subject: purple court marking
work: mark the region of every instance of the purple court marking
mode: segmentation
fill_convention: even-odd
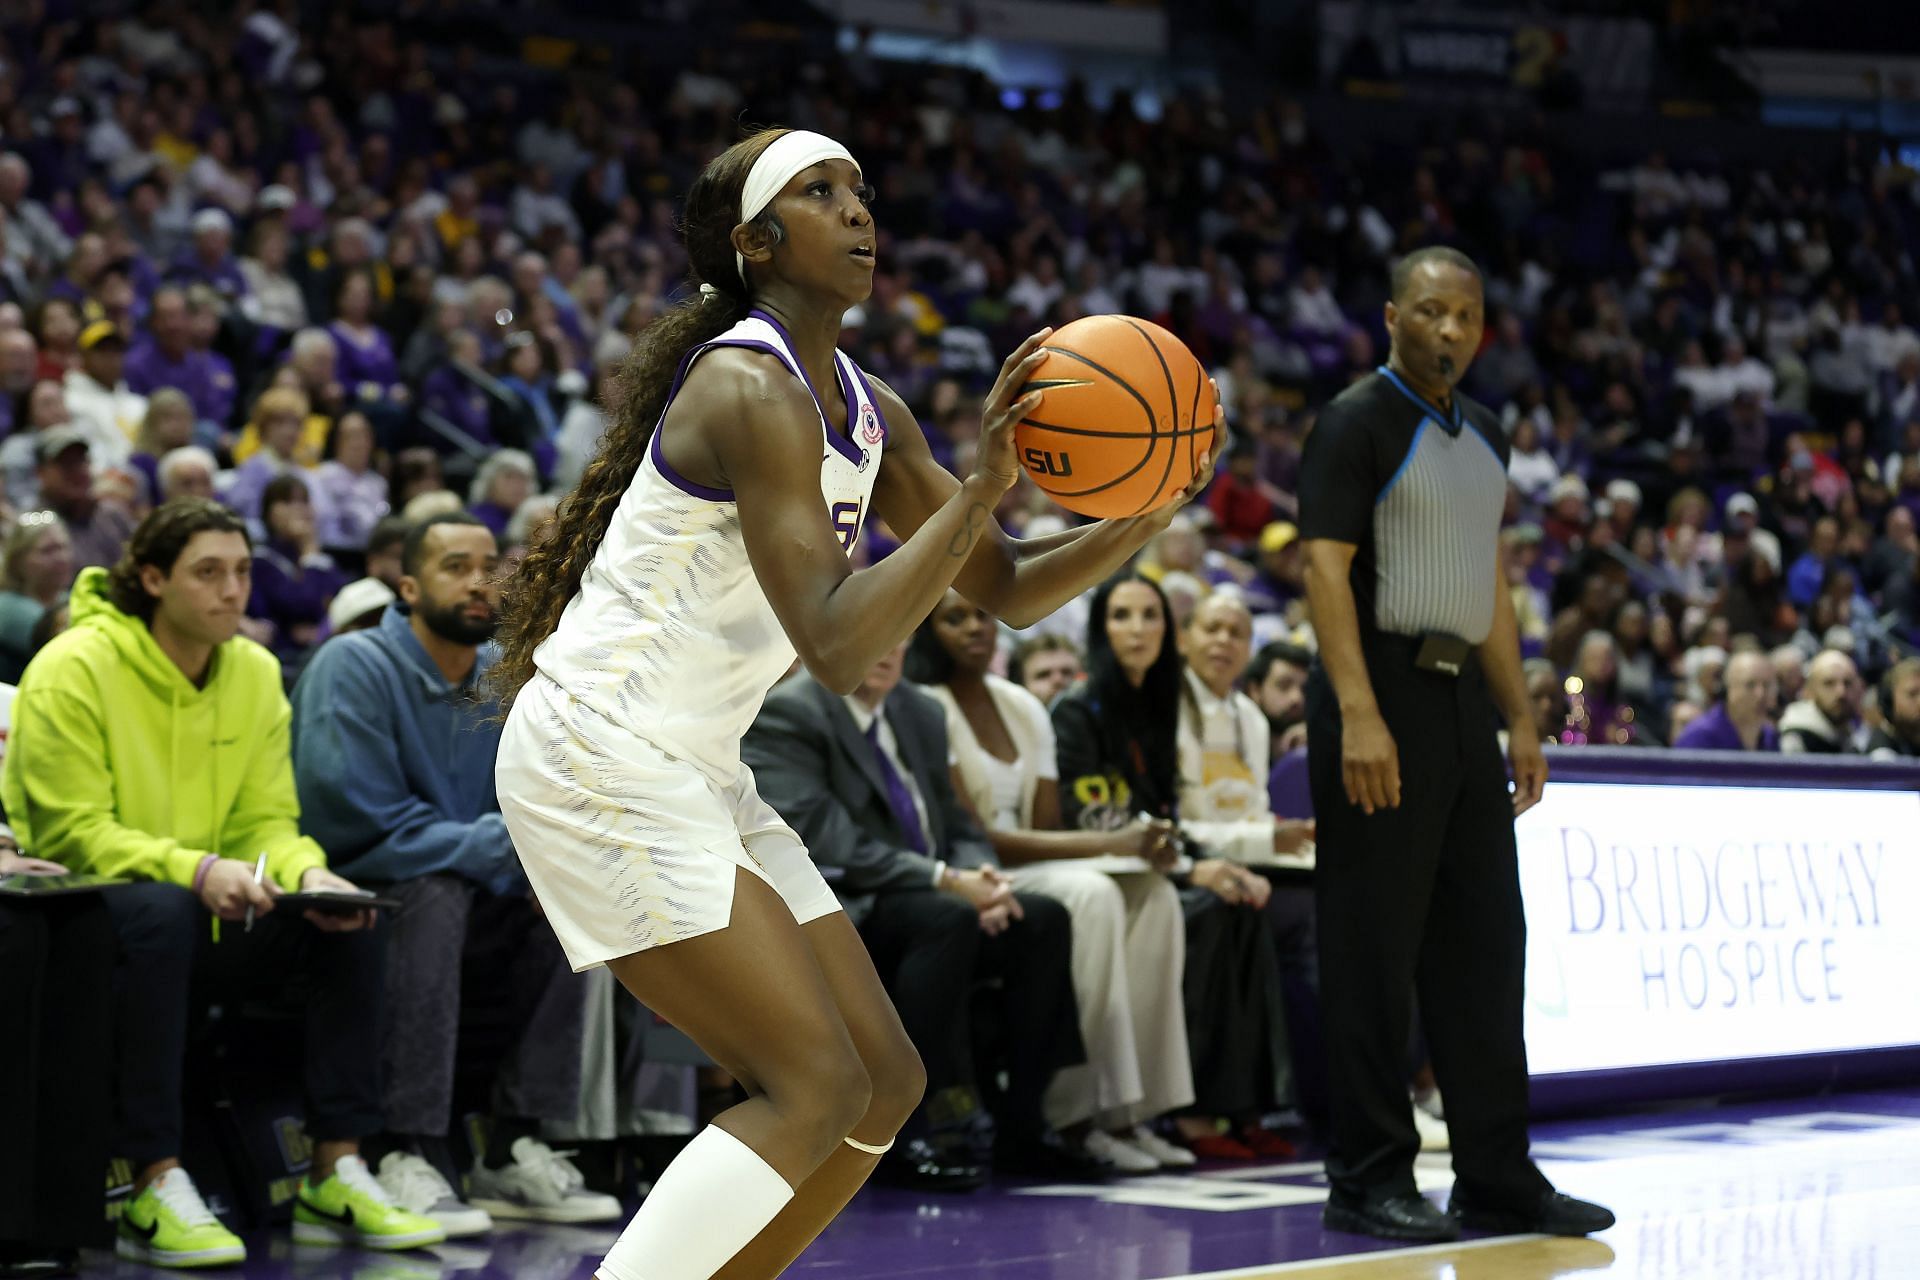
[[[864,1193],[787,1275],[815,1280],[1166,1280],[1240,1270],[1253,1280],[1258,1268],[1395,1249],[1399,1246],[1321,1231],[1317,1165],[1302,1161],[1284,1165],[1209,1167],[1197,1177],[1116,1180],[1096,1198],[1069,1188],[1005,1182],[970,1196],[933,1196],[876,1188]],[[1608,1198],[1647,1176],[1697,1182],[1700,1168],[1731,1170],[1772,1162],[1794,1186],[1826,1183],[1804,1210],[1844,1219],[1848,1200],[1867,1205],[1920,1202],[1920,1168],[1909,1183],[1832,1188],[1875,1162],[1854,1160],[1852,1143],[1868,1154],[1895,1148],[1911,1152],[1920,1133],[1920,1089],[1669,1110],[1540,1124],[1533,1131],[1538,1155],[1565,1189]],[[505,1227],[484,1240],[457,1242],[434,1253],[385,1254],[294,1248],[283,1232],[248,1237],[253,1257],[241,1270],[215,1273],[255,1280],[588,1280],[617,1228]],[[1644,1201],[1637,1209],[1623,1203],[1622,1225],[1605,1236],[1630,1272],[1636,1255],[1661,1246],[1665,1205]],[[131,1279],[164,1274],[95,1253],[85,1274]],[[1441,1196],[1449,1177],[1444,1157],[1426,1157],[1419,1172],[1429,1194]],[[1846,1241],[1808,1237],[1827,1251],[1844,1250]],[[1716,1189],[1708,1187],[1718,1217],[1727,1213]],[[1897,1257],[1898,1243],[1890,1237],[1879,1248]],[[1767,1214],[1770,1189],[1757,1196]]]

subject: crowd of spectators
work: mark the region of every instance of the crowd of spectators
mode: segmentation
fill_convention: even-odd
[[[1548,659],[1573,700],[1557,741],[1669,743],[1715,702],[1729,653],[1755,644],[1776,655],[1775,715],[1795,694],[1791,659],[1838,648],[1870,683],[1920,641],[1914,518],[1920,511],[1920,336],[1913,328],[1915,180],[1866,139],[1742,172],[1650,151],[1612,165],[1546,141],[1543,124],[1467,120],[1423,144],[1335,150],[1299,103],[1282,97],[1238,106],[1196,91],[1143,118],[1124,95],[1098,107],[1079,91],[1013,104],[972,72],[893,67],[858,52],[783,59],[749,43],[684,67],[657,89],[500,63],[421,15],[356,27],[342,11],[308,28],[283,4],[216,17],[165,5],[117,22],[13,29],[0,98],[0,419],[7,525],[30,513],[63,533],[73,568],[112,563],[139,513],[168,496],[214,494],[249,520],[261,563],[245,626],[297,676],[381,519],[467,505],[501,537],[507,565],[552,499],[580,475],[606,418],[598,393],[637,333],[685,289],[674,199],[745,113],[848,138],[879,191],[880,264],[871,301],[848,315],[844,346],[905,396],[940,457],[963,469],[979,427],[977,397],[1005,350],[1038,325],[1121,309],[1165,323],[1216,372],[1238,441],[1186,544],[1165,550],[1177,610],[1232,578],[1252,597],[1263,638],[1282,630],[1310,643],[1290,544],[1299,454],[1317,405],[1385,357],[1379,313],[1389,261],[1418,243],[1456,242],[1487,270],[1487,339],[1466,388],[1501,412],[1514,436],[1509,551],[1528,654]],[[8,665],[23,664],[38,615],[23,603],[0,636]],[[1061,518],[1024,485],[1001,512],[1015,530]],[[9,595],[51,606],[60,592],[45,571],[22,583],[9,570]],[[858,553],[886,553],[881,528]]]
[[[846,138],[880,193],[874,295],[847,316],[842,345],[904,396],[939,457],[963,473],[981,428],[977,404],[1003,353],[1038,326],[1121,310],[1165,324],[1215,372],[1236,439],[1214,485],[1118,580],[1017,637],[951,600],[915,643],[938,701],[898,713],[963,744],[971,795],[874,794],[862,821],[888,867],[954,840],[967,925],[996,937],[1051,893],[1104,950],[1098,964],[1053,947],[1058,992],[1075,991],[1092,1075],[1048,1093],[1071,1045],[1016,1072],[1022,1161],[1070,1168],[1054,1131],[1085,1128],[1096,1163],[1179,1164],[1166,1134],[1211,1154],[1260,1154],[1262,1112],[1293,1097],[1284,1030],[1306,1018],[1292,961],[1311,949],[1300,901],[1246,866],[1305,846],[1300,759],[1300,687],[1313,650],[1294,515],[1300,452],[1318,406],[1385,358],[1380,312],[1392,258],[1422,243],[1458,243],[1485,268],[1487,337],[1465,387],[1501,413],[1513,436],[1507,562],[1543,739],[1560,742],[1920,755],[1920,336],[1915,330],[1916,177],[1858,138],[1820,162],[1731,171],[1648,152],[1609,168],[1548,144],[1531,125],[1480,121],[1420,145],[1338,153],[1298,103],[1181,95],[1149,119],[1124,99],[1012,105],[972,73],[739,47],[643,89],[617,79],[508,74],[445,26],[355,23],[344,9],[305,29],[285,3],[221,16],[164,4],[120,21],[0,27],[0,575],[0,679],[23,686],[4,796],[33,853],[169,886],[144,937],[161,952],[200,907],[231,917],[252,900],[233,865],[255,852],[233,815],[270,834],[278,888],[338,887],[331,865],[437,905],[439,926],[409,940],[411,970],[444,972],[519,886],[477,739],[456,759],[431,747],[471,720],[494,589],[591,458],[609,410],[600,397],[635,337],[685,290],[674,201],[744,113]],[[312,1077],[348,1079],[353,1104],[325,1113],[343,1195],[386,1196],[452,1230],[484,1229],[446,1157],[447,1089],[396,1098],[338,1046],[378,1023],[333,1006]],[[230,596],[262,722],[207,816],[131,808],[110,775],[146,749],[75,700],[122,684],[172,728],[195,715]],[[508,1070],[497,1091],[493,1153],[468,1174],[495,1214],[607,1216],[539,1136],[574,1100],[527,1090]],[[1183,823],[1181,889],[1112,897],[1022,852],[1101,826],[1100,805],[1157,875],[1175,866],[1153,823]],[[578,1038],[588,998],[519,913],[485,940],[539,961],[517,1003],[528,1063]],[[1066,518],[1023,483],[999,512],[1015,534],[1043,535]],[[451,1061],[452,1029],[415,1020],[388,1062]],[[795,824],[833,830],[831,790],[793,773]],[[169,1186],[176,1122],[147,1145],[141,1193]],[[880,673],[847,733],[893,714],[899,671]],[[1184,915],[1186,990],[1149,984],[1175,934]],[[54,676],[119,654],[139,668],[61,688]],[[1158,626],[1139,661],[1115,658],[1114,627]],[[1085,690],[1101,683],[1143,728],[1102,721]],[[194,540],[244,559],[195,582]],[[974,1057],[964,1041],[939,1058],[964,1096]],[[374,981],[342,960],[337,987],[368,1003]],[[178,1081],[163,1074],[141,1105],[177,1112]],[[1135,1027],[1111,1008],[1131,1001],[1167,1015]],[[1074,1021],[1034,1008],[1007,1016],[1070,1031]],[[214,701],[192,732],[232,737]],[[1146,918],[1136,957],[1116,940]],[[880,527],[853,554],[887,555]],[[949,1153],[920,1159],[963,1182]]]

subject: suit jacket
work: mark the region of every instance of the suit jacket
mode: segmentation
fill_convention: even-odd
[[[874,749],[841,698],[803,672],[774,688],[742,743],[742,760],[753,770],[761,796],[795,829],[818,864],[842,872],[833,885],[854,924],[863,923],[878,894],[931,889],[936,858],[961,870],[991,863],[991,844],[952,790],[944,712],[933,698],[903,682],[883,703],[902,760],[925,802],[931,856],[912,851],[892,810]]]

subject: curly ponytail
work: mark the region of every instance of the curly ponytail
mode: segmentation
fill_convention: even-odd
[[[678,366],[687,354],[746,318],[753,298],[735,265],[732,236],[747,175],[760,154],[787,129],[768,129],[753,134],[716,156],[688,190],[683,227],[693,281],[712,285],[663,313],[646,328],[610,383],[602,404],[611,418],[598,450],[573,491],[531,541],[526,557],[504,588],[499,636],[503,655],[489,671],[503,714],[534,671],[533,652],[553,633],[608,530],[620,502],[644,460]],[[770,210],[755,221],[776,239],[781,231]]]

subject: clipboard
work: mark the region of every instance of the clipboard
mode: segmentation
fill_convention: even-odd
[[[0,897],[23,899],[42,898],[94,892],[129,882],[123,880],[86,873],[68,873],[56,875],[19,874],[0,878]]]

